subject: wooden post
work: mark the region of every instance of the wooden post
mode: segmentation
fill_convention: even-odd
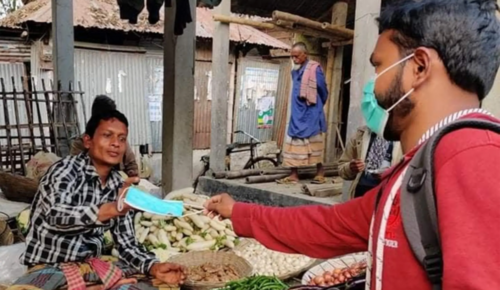
[[[329,96],[325,109],[327,112],[327,117],[328,131],[326,135],[325,152],[325,162],[330,163],[334,162],[337,156],[336,147],[338,127],[339,117],[341,110],[339,107],[339,102],[342,83],[341,85],[342,78],[343,48],[341,46],[334,48],[329,46],[328,53],[326,78],[328,86]],[[348,5],[346,2],[337,2],[333,5],[332,16],[332,25],[345,26],[347,17]]]
[[[229,23],[216,22],[214,26],[212,57],[212,92],[211,123],[210,168],[214,171],[224,171],[225,167],[227,124],[228,101],[229,89]],[[219,15],[230,16],[231,12],[230,10],[231,4],[231,0],[224,0],[215,10]]]
[[[172,7],[165,7],[164,52],[164,79],[163,114],[162,159],[162,187],[164,195],[171,191],[191,186],[192,182],[193,158],[192,139],[194,112],[194,73],[196,13],[196,0],[189,0],[193,22],[188,24],[180,36],[174,36],[175,6],[176,1],[172,1]]]

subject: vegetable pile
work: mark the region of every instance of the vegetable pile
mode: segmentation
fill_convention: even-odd
[[[262,289],[269,290],[285,290],[289,287],[281,281],[277,277],[261,276],[254,276],[242,280],[230,282],[226,284],[224,290],[264,290]]]
[[[301,255],[280,253],[275,251],[269,250],[259,243],[255,242],[251,242],[246,246],[241,249],[235,249],[236,254],[244,258],[253,265],[257,275],[276,276],[284,275],[298,270],[305,266],[313,261],[311,258]]]
[[[340,268],[333,269],[332,271],[327,271],[322,274],[315,277],[310,280],[309,285],[324,286],[332,286],[343,283],[351,281],[355,277],[365,272],[366,270],[366,262],[362,262],[358,263],[355,263],[348,267],[340,269]]]
[[[136,236],[139,243],[143,244],[149,250],[155,253],[158,259],[163,262],[167,260],[172,256],[183,252],[211,250],[216,251],[225,247],[234,248],[238,241],[237,237],[232,228],[232,223],[228,220],[220,221],[218,217],[212,219],[200,213],[196,213],[186,208],[184,212],[185,217],[175,218],[155,215],[147,213],[137,213],[134,220]]]
[[[214,283],[222,282],[226,282],[239,279],[241,278],[236,271],[232,265],[214,265],[210,263],[206,263],[195,267],[190,267],[188,270],[188,279],[192,281],[199,282],[216,282]]]

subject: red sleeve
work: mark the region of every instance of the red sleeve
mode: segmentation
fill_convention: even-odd
[[[361,251],[366,251],[368,247],[369,228],[378,188],[367,193],[364,197],[355,199],[346,203],[329,207],[323,206],[307,206],[287,208],[278,208],[242,203],[238,203],[234,206],[232,219],[235,230],[239,236],[255,238],[268,248],[287,253],[300,253],[315,258],[321,258],[325,259],[344,254]]]
[[[444,264],[443,290],[478,289],[500,289],[500,268],[497,267],[500,262],[500,230],[499,226],[500,218],[500,137],[485,131],[481,134],[469,134],[458,139],[456,137],[448,142],[441,141],[451,146],[439,145],[436,154],[436,191],[438,210],[439,228],[441,236]],[[467,147],[455,152],[452,147],[464,147],[457,144],[456,139],[462,142],[471,143]],[[443,160],[439,164],[437,156],[441,153],[448,155],[449,159]],[[481,138],[483,142],[479,145]]]

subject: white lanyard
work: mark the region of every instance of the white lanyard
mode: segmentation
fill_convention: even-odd
[[[382,290],[382,283],[383,263],[385,244],[385,234],[389,217],[393,203],[398,191],[401,187],[404,176],[407,170],[407,166],[398,177],[396,181],[392,187],[388,198],[384,205],[380,227],[377,239],[376,261],[375,286],[376,284],[375,290]],[[367,269],[365,290],[371,290],[371,274],[373,266],[373,231],[375,220],[376,208],[372,217],[370,226],[369,239],[367,258]]]

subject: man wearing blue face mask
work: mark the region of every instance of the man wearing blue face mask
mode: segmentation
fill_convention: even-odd
[[[483,129],[463,128],[445,135],[434,149],[432,171],[423,171],[422,175],[432,175],[437,219],[431,226],[438,228],[439,253],[424,260],[418,260],[416,250],[409,244],[413,231],[419,231],[420,223],[411,228],[403,227],[402,212],[408,212],[408,207],[401,208],[400,196],[404,185],[406,193],[417,185],[411,182],[403,184],[403,178],[412,159],[438,130],[461,119],[478,119],[500,124],[499,120],[480,107],[480,103],[490,91],[500,64],[500,21],[496,15],[498,8],[496,0],[422,0],[418,1],[399,1],[386,7],[379,17],[380,34],[371,59],[377,75],[366,85],[361,107],[368,127],[386,140],[400,141],[406,157],[386,175],[381,185],[359,198],[328,208],[321,206],[310,206],[294,208],[275,208],[236,202],[227,194],[217,195],[206,203],[207,210],[215,212],[226,218],[231,217],[234,229],[239,236],[255,238],[270,249],[291,253],[299,253],[318,258],[328,258],[344,254],[368,250],[367,290],[500,289],[500,268],[494,267],[500,260],[498,245],[500,234],[499,222],[500,186],[500,134]],[[425,207],[415,209],[420,213],[425,212]]]

